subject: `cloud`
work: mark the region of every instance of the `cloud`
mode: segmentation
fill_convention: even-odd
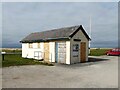
[[[106,41],[111,40],[117,40],[118,37],[117,36],[118,29],[117,28],[117,21],[118,17],[117,13],[117,2],[115,3],[108,2],[102,3],[104,2],[98,3],[99,2],[92,3],[94,2],[89,3],[81,2],[80,3],[76,2],[66,2],[68,3],[62,2],[64,3],[52,2],[47,3],[41,2],[23,2],[19,3],[3,3],[3,14],[2,12],[3,18],[2,16],[3,22],[3,39],[4,43],[7,39],[10,41],[14,41],[10,43],[18,43],[19,40],[23,38],[30,33],[35,32],[36,32],[58,28],[68,26],[78,25],[82,24],[88,33],[89,33],[89,18],[91,15],[92,19],[92,37],[93,37],[92,41],[98,41],[98,40],[102,41],[103,40],[104,42],[106,37]]]
[[[120,0],[56,0],[58,1],[54,0],[1,0],[1,2],[118,2]]]

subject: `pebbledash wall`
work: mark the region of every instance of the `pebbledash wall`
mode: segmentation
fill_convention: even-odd
[[[65,63],[66,62],[65,64],[71,64],[81,62],[81,54],[80,56],[81,47],[80,49],[81,42],[85,42],[86,44],[85,48],[86,46],[86,52],[85,50],[86,54],[86,61],[88,61],[88,56],[89,50],[88,48],[89,42],[87,38],[85,36],[81,31],[79,31],[69,40],[71,41],[56,41],[59,42],[65,42],[66,44],[66,59]],[[33,44],[33,48],[29,48],[29,43],[22,43],[22,57],[27,58],[35,58],[34,56],[34,52],[37,51],[45,52],[44,47],[44,42],[40,42],[40,48],[37,47],[37,44],[39,43],[31,43]],[[55,62],[55,54],[56,56],[55,50],[55,46],[56,48],[55,43],[57,42],[49,42],[49,61],[51,62]],[[74,44],[78,44],[79,46],[78,57],[74,57],[73,52],[73,46]],[[79,39],[82,41],[74,41],[74,39]]]
[[[29,48],[29,43],[22,43],[22,57],[25,58],[35,58],[34,55],[35,50],[36,51],[40,51],[44,53],[45,52],[44,49],[44,42],[40,42],[40,48],[37,47],[37,44],[39,43],[31,43],[33,44],[33,48]],[[51,62],[55,62],[55,42],[49,42],[49,61]],[[66,64],[70,64],[70,41],[65,41],[66,43]]]

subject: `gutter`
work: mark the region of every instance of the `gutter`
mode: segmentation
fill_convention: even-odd
[[[58,41],[63,41],[70,40],[70,37],[61,37],[59,38],[50,38],[37,40],[21,40],[20,43],[27,43],[40,42],[46,42],[60,40]]]

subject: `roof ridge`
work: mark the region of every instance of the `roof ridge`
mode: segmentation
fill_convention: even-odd
[[[73,26],[69,26],[58,28],[51,29],[43,31],[37,32],[33,32],[32,34],[45,32],[50,31],[54,31],[62,29],[70,28],[75,27],[80,27],[82,25],[77,25]]]

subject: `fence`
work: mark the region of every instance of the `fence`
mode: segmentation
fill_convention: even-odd
[[[42,60],[46,61],[50,62],[48,61],[52,62],[52,53],[48,52],[35,51],[34,52],[34,58],[38,60]]]

